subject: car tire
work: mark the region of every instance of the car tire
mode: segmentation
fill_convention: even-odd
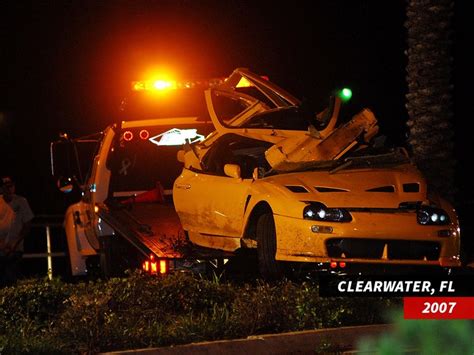
[[[265,280],[274,280],[281,279],[284,275],[284,269],[282,263],[275,259],[276,251],[277,247],[276,242],[276,236],[274,220],[272,213],[265,213],[258,218],[256,230],[257,242],[258,266],[260,274]]]

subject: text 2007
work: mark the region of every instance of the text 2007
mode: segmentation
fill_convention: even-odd
[[[427,314],[437,314],[435,313],[446,314],[444,313],[452,314],[454,309],[456,305],[456,302],[424,302],[425,307],[422,311],[422,313]]]

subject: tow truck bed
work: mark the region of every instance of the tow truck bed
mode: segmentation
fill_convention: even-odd
[[[232,257],[234,253],[218,250],[205,248],[197,246],[188,241],[183,230],[177,214],[171,204],[151,203],[135,203],[128,205],[122,205],[115,203],[97,205],[99,208],[98,215],[114,229],[119,234],[139,250],[144,256],[148,257],[152,254],[159,258],[174,259],[212,259],[227,258]]]

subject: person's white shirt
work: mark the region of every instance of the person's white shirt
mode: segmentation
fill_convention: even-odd
[[[8,203],[10,207],[14,213],[14,218],[9,231],[7,239],[6,244],[15,251],[23,251],[24,240],[18,241],[21,232],[24,225],[29,222],[35,217],[27,201],[24,197],[13,194],[11,198],[13,198]]]
[[[12,226],[15,219],[15,214],[13,210],[5,200],[0,196],[0,255],[4,249],[9,242],[10,238],[10,231]]]

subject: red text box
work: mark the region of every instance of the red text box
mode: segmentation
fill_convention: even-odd
[[[474,319],[474,297],[404,297],[404,319]]]

